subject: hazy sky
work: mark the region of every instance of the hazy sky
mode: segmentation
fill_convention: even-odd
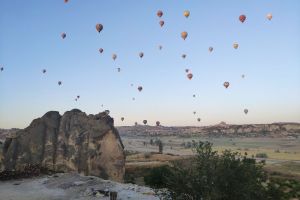
[[[97,113],[109,108],[116,125],[132,125],[136,121],[140,123],[146,118],[152,126],[157,119],[164,125],[203,125],[214,124],[224,121],[228,123],[247,123],[300,122],[300,0],[184,0],[171,1],[155,0],[71,0],[66,4],[61,0],[0,0],[0,66],[5,68],[0,74],[0,128],[25,127],[35,118],[39,117],[49,110],[57,110],[61,113],[74,108],[78,108],[87,113]],[[160,9],[165,13],[162,18],[165,22],[163,29],[159,25],[159,19],[155,13]],[[190,81],[186,78],[185,68],[190,68],[195,77]],[[96,23],[103,23],[104,29],[99,35],[95,28]],[[237,18],[243,13],[248,17],[243,25]],[[187,31],[189,35],[185,42],[180,36],[181,31]],[[187,20],[183,15],[184,10],[189,10],[191,14]],[[223,81],[229,81],[231,85],[227,90],[223,86]],[[267,13],[272,13],[274,18],[270,21],[266,19]],[[236,51],[232,46],[235,41],[241,46]],[[113,52],[119,55],[115,62],[111,59]],[[62,40],[60,35],[63,31],[67,33],[66,39]],[[140,51],[144,51],[144,58],[140,59],[138,55]],[[208,47],[213,45],[214,51],[209,54]],[[242,111],[246,108],[250,109],[247,116]],[[185,60],[180,57],[182,53],[188,54]],[[143,92],[136,90],[139,85],[143,86]],[[103,54],[99,53],[98,48],[104,48]],[[62,86],[58,86],[57,81],[63,81]],[[80,101],[73,100],[80,94]],[[43,68],[47,69],[47,74],[42,73]],[[197,117],[201,118],[201,123],[196,122]],[[121,67],[121,72],[117,73],[117,67]],[[162,45],[163,49],[159,50],[157,45]],[[125,121],[121,122],[120,117],[125,117]],[[245,73],[245,79],[240,77]]]

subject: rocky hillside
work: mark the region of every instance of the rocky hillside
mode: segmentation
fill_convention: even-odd
[[[117,131],[114,127],[114,120],[104,112],[96,115],[87,115],[79,110],[75,109],[64,113],[62,117],[57,111],[50,111],[40,118],[33,120],[29,127],[10,134],[6,137],[0,157],[0,169],[5,170],[22,170],[28,165],[39,165],[48,169],[56,171],[75,171],[81,174],[88,175],[92,175],[104,178],[118,181],[122,181],[125,171],[125,160],[124,147]]]
[[[230,125],[223,122],[219,124],[213,126],[191,127],[175,127],[153,126],[144,126],[140,125],[134,126],[127,126],[117,127],[121,136],[127,136],[125,137],[136,136],[178,136],[187,137],[191,136],[226,137],[300,137],[300,123],[283,123],[261,124],[256,124],[234,125]]]

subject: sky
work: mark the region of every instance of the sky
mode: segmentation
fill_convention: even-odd
[[[166,126],[212,125],[224,121],[231,124],[268,123],[279,122],[300,122],[300,0],[180,0],[174,1],[150,0],[69,0],[68,4],[61,0],[0,0],[0,66],[5,68],[0,74],[0,128],[25,128],[34,119],[40,117],[50,110],[56,110],[62,114],[66,111],[77,108],[89,114],[95,114],[108,109],[115,121],[115,125],[132,125],[136,122],[141,123],[146,118],[151,126],[157,121]],[[194,76],[192,80],[188,80],[185,69],[190,69]],[[94,26],[100,22],[104,28],[99,34]],[[179,35],[184,31],[188,32],[187,40],[183,40]],[[246,20],[243,24],[238,19],[241,14],[246,14]],[[190,10],[190,15],[187,19],[182,15],[185,10]],[[159,9],[165,14],[160,19],[156,14]],[[272,12],[273,18],[270,22],[265,16]],[[226,89],[222,84],[227,80],[231,85]],[[62,32],[68,34],[64,40],[60,37]],[[234,41],[240,45],[238,49],[233,48]],[[159,20],[165,20],[165,25],[160,27]],[[113,62],[112,53],[117,54],[117,59]],[[144,87],[142,93],[137,90],[138,86]],[[145,53],[143,58],[139,58],[139,52]],[[210,46],[214,48],[213,52],[207,51]],[[186,59],[182,59],[181,54],[187,54]],[[248,115],[244,114],[244,109],[249,109]],[[100,54],[98,48],[103,48],[104,52]],[[80,95],[80,99],[75,102],[76,95]],[[57,85],[58,81],[62,81],[62,86]],[[47,70],[46,74],[41,73],[43,69]],[[158,45],[164,47],[160,51]],[[126,118],[122,123],[121,117]],[[121,72],[116,71],[121,67]],[[201,122],[196,121],[201,117]]]

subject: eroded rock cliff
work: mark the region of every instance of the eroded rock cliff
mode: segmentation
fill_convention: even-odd
[[[61,116],[57,111],[50,111],[40,118],[33,120],[30,126],[7,137],[3,145],[2,160],[2,169],[11,170],[22,170],[27,165],[40,165],[48,169],[58,171],[75,171],[81,174],[88,175],[92,175],[107,179],[118,181],[122,181],[125,171],[125,160],[124,147],[117,130],[114,127],[114,120],[105,112],[94,115],[87,115],[77,109],[66,112]]]

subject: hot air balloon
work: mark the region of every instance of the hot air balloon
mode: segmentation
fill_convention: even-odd
[[[112,54],[112,59],[115,60],[116,60],[117,56],[116,54]]]
[[[66,33],[61,33],[62,40],[63,39],[67,38],[66,37]]]
[[[196,96],[194,93],[193,95],[194,99]]]
[[[101,104],[101,107],[103,107],[103,104]]]
[[[270,14],[266,14],[268,15],[266,16],[268,20],[272,20],[273,17],[271,13],[268,13]]]
[[[0,69],[2,71],[5,69],[2,67]]]
[[[147,120],[143,120],[143,124],[146,125],[147,124]]]
[[[201,118],[197,118],[197,121],[200,122],[201,120]]]
[[[132,88],[133,86],[133,84],[129,84],[131,85]]]
[[[45,73],[46,73],[46,69],[43,69],[42,72]]]
[[[184,32],[181,33],[181,37],[185,40],[187,38],[188,34],[185,30]]]
[[[223,86],[226,88],[228,88],[230,84],[229,82],[224,82]]]
[[[141,59],[144,55],[144,53],[142,52],[141,53],[140,51],[139,56]]]
[[[99,51],[101,53],[103,53],[104,49],[102,48],[100,48]]]
[[[96,24],[96,30],[100,33],[103,29],[103,25],[101,24]]]
[[[157,10],[157,16],[161,18],[163,15],[163,11],[159,10],[158,12]]]
[[[162,28],[164,24],[164,21],[162,20],[160,21],[159,22],[159,23]]]
[[[213,47],[209,47],[208,51],[209,49],[209,52],[212,52],[213,51]]]
[[[80,97],[80,95],[77,95],[77,99],[81,98]]]
[[[239,44],[235,42],[233,45],[233,47],[234,49],[238,49],[239,45]]]
[[[68,3],[68,0],[64,0],[64,3]]]
[[[244,78],[245,78],[245,75],[243,73],[241,77]]]
[[[189,69],[185,69],[185,72],[188,73],[189,71]]]
[[[244,113],[247,114],[248,113],[248,109],[244,109]]]
[[[243,24],[246,19],[246,16],[245,15],[241,15],[240,14],[239,19]]]
[[[109,110],[105,110],[105,112],[108,116],[110,112]]]
[[[132,100],[134,101],[135,99],[133,96]]]
[[[186,54],[182,54],[182,58],[185,59],[186,58]]]
[[[135,122],[135,126],[139,125],[137,124],[139,123]]]
[[[184,15],[187,19],[189,17],[190,13],[191,12],[187,10],[185,12],[184,10]]]
[[[160,122],[158,121],[156,121],[156,126],[160,126]]]
[[[58,81],[58,85],[61,85],[63,83],[60,81]]]
[[[121,70],[121,68],[117,68],[118,72],[122,71]]]
[[[196,113],[196,111],[193,111],[194,116]]]
[[[192,73],[188,73],[187,76],[187,77],[190,81],[193,77],[193,74]]]
[[[162,48],[162,46],[161,45],[158,46],[159,48],[160,51]]]
[[[121,117],[121,121],[124,121],[124,117]]]
[[[140,87],[139,85],[138,90],[140,93],[143,89],[143,87],[141,86]]]

